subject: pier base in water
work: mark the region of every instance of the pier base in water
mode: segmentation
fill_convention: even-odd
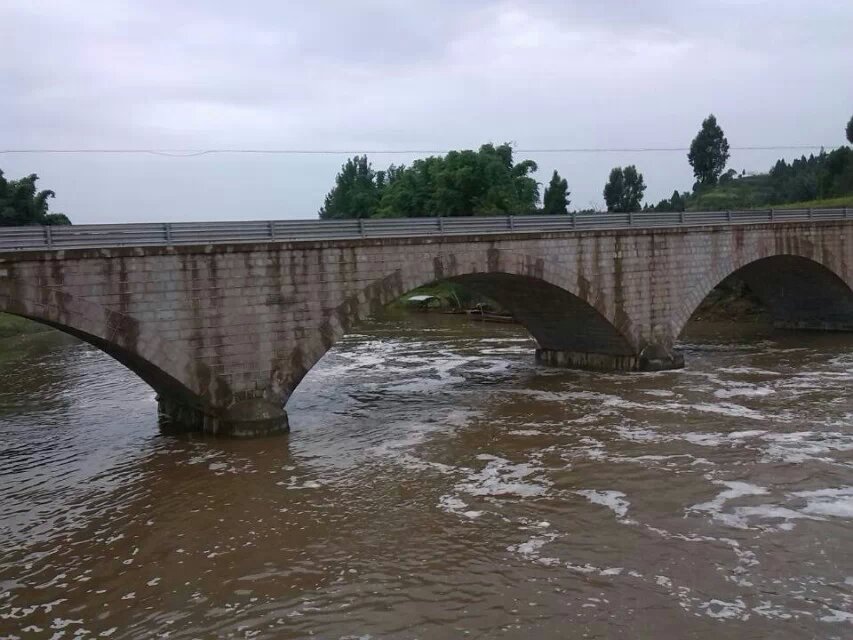
[[[547,366],[598,371],[655,371],[680,368],[684,367],[684,359],[682,353],[675,351],[658,353],[653,351],[647,350],[638,355],[630,355],[591,353],[537,348],[535,354],[536,362]]]
[[[286,411],[281,407],[260,399],[247,400],[236,404],[219,413],[208,413],[179,399],[158,396],[158,418],[161,430],[168,433],[198,432],[213,435],[229,437],[256,437],[282,434],[289,432],[289,424]]]

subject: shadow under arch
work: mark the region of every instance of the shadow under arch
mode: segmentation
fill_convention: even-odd
[[[689,319],[713,290],[726,279],[734,276],[742,280],[768,311],[776,328],[806,330],[837,331],[853,331],[853,289],[829,267],[814,259],[792,254],[781,254],[756,259],[726,273],[717,273],[710,280],[706,279],[701,288],[694,290],[681,312],[682,321],[677,334],[682,334]]]
[[[491,299],[509,311],[537,342],[539,350],[562,351],[584,354],[598,354],[606,356],[632,356],[634,351],[627,337],[597,309],[570,291],[539,278],[502,272],[492,272],[461,275],[445,278],[449,282],[457,283],[474,292]]]

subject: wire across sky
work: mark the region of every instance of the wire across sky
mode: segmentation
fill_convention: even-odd
[[[18,149],[0,149],[0,154],[146,154],[180,158],[186,158],[220,154],[295,155],[409,155],[446,154],[452,149],[424,148],[400,149],[316,149],[294,148],[233,148],[187,149],[119,148],[20,148]],[[612,147],[604,148],[582,147],[565,147],[561,148],[514,148],[514,153],[536,154],[630,153],[688,152],[689,147]],[[804,145],[737,146],[730,147],[730,151],[774,151],[811,150],[831,148],[831,145]]]

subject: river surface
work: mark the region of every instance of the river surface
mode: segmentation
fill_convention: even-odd
[[[338,344],[307,377],[288,405],[292,431],[289,436],[247,441],[165,436],[158,433],[154,392],[131,373],[94,348],[52,334],[8,343],[0,357],[0,638],[525,638],[852,638],[853,622],[853,337],[827,334],[762,334],[698,329],[685,340],[686,370],[648,374],[600,374],[540,368],[533,363],[532,343],[521,328],[422,315],[367,324]]]

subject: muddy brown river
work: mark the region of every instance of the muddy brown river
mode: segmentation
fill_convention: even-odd
[[[166,437],[158,432],[154,394],[144,383],[100,351],[54,334],[0,342],[0,638],[328,638],[332,639],[557,638],[852,638],[853,625],[853,335],[771,334],[720,327],[693,327],[685,340],[686,370],[648,374],[600,374],[540,368],[533,363],[533,344],[519,326],[469,324],[454,317],[416,315],[365,324],[337,345],[306,378],[289,404],[290,436],[248,441]]]

